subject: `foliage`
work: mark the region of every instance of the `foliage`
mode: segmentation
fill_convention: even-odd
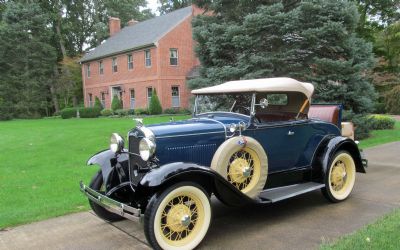
[[[158,9],[161,15],[164,14],[171,12],[175,10],[189,6],[192,2],[192,0],[158,0],[158,2],[160,5],[160,7]]]
[[[120,109],[122,109],[122,103],[120,99],[119,99],[117,95],[114,95],[112,101],[111,105],[111,109],[114,111]]]
[[[79,181],[83,180],[87,185],[90,181],[92,176],[98,171],[98,167],[86,167],[86,160],[93,154],[109,147],[109,137],[112,132],[124,134],[133,127],[134,123],[131,118],[124,118],[112,119],[108,118],[88,119],[70,119],[66,120],[54,118],[56,119],[22,120],[16,120],[5,122],[0,122],[0,149],[7,149],[7,153],[1,153],[1,184],[3,188],[0,188],[0,229],[20,224],[63,215],[74,212],[89,210],[88,202],[79,191]],[[148,124],[168,122],[170,117],[145,117],[143,123]],[[187,119],[186,116],[175,117],[175,120]]]
[[[380,114],[385,114],[386,112],[385,103],[383,102],[379,102],[379,101],[375,103],[374,106],[374,112]]]
[[[6,103],[0,96],[0,121],[3,120],[8,120],[12,119],[12,114],[11,105],[10,103]]]
[[[94,107],[100,110],[104,109],[103,108],[103,107],[99,98],[96,96],[95,99]]]
[[[64,108],[64,109],[60,111],[60,116],[61,114],[62,119],[67,119],[77,117],[77,114],[78,108]]]
[[[134,110],[124,109],[117,109],[119,110],[115,110],[114,113],[115,114],[121,117],[128,116],[128,115],[132,115],[132,111]]]
[[[387,27],[376,35],[376,43],[375,45],[377,54],[384,57],[387,61],[387,67],[388,71],[393,72],[400,72],[400,21]]]
[[[396,87],[395,87],[389,92],[387,94],[385,100],[386,98],[386,109],[389,113],[396,114],[400,114],[400,85]]]
[[[168,114],[191,114],[191,111],[187,109],[181,108],[167,108],[169,109],[165,109],[163,113]]]
[[[4,4],[5,7],[0,25],[0,66],[1,70],[0,77],[0,98],[5,106],[1,108],[2,117],[28,118],[51,114],[49,98],[49,86],[53,79],[53,66],[56,62],[56,51],[51,45],[51,30],[48,26],[49,19],[49,15],[43,12],[39,5],[32,2],[22,3],[10,1]]]
[[[151,100],[149,108],[149,114],[154,115],[161,114],[162,112],[162,108],[158,97],[155,89],[153,89],[152,94]]]
[[[138,116],[141,115],[148,115],[149,113],[148,109],[145,109],[137,108],[134,110],[134,114]]]
[[[324,102],[339,102],[344,104],[345,109],[352,110],[357,113],[364,113],[372,110],[376,95],[373,87],[367,79],[365,72],[371,69],[374,63],[372,51],[372,46],[361,39],[355,33],[358,19],[357,8],[353,3],[345,1],[314,0],[296,1],[260,1],[243,1],[237,0],[231,1],[218,0],[209,2],[208,8],[213,11],[216,15],[196,17],[193,23],[194,38],[197,42],[196,52],[202,64],[201,77],[188,82],[191,88],[196,88],[223,82],[228,80],[287,76],[314,83],[316,87],[315,101]]]
[[[376,130],[393,129],[396,121],[391,117],[387,115],[371,115],[368,117],[369,119],[371,129]]]
[[[58,63],[57,80],[54,86],[56,94],[59,96],[60,107],[65,107],[73,105],[73,106],[77,106],[80,100],[83,100],[83,92],[82,77],[81,66],[78,62],[80,57],[70,57],[66,56]]]
[[[400,141],[400,121],[397,121],[393,130],[373,130],[369,138],[365,139],[360,142],[359,147],[363,149],[374,146],[382,144],[391,142]]]
[[[353,123],[355,128],[355,139],[360,140],[368,138],[370,136],[371,128],[371,122],[368,116],[360,114],[355,114],[354,112],[350,111],[344,111],[343,114],[342,120],[345,121],[349,121]]]
[[[109,109],[104,109],[100,112],[101,114],[101,116],[109,116],[113,115],[113,111]]]
[[[96,118],[100,116],[101,109],[100,109],[97,107],[88,107],[86,108],[79,108],[79,114],[81,118]]]

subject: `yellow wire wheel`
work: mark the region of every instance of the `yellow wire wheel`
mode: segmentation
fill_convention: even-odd
[[[159,205],[155,209],[154,218],[152,227],[154,231],[152,234],[160,249],[193,249],[202,241],[208,230],[211,219],[211,208],[209,198],[202,189],[193,185],[184,185],[170,189],[160,197]],[[152,244],[153,248],[157,248]]]
[[[327,179],[327,185],[329,190],[329,194],[333,197],[333,201],[340,201],[346,199],[351,193],[355,183],[356,169],[354,161],[352,157],[348,152],[344,151],[339,151],[334,157],[331,163]]]
[[[250,137],[244,137],[246,138],[241,137],[234,137],[224,142],[218,149],[212,159],[211,168],[217,172],[226,179],[239,190],[251,198],[257,197],[264,187],[266,183],[268,172],[268,161],[267,156],[261,145],[254,139]]]

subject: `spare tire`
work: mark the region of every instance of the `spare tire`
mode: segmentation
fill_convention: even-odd
[[[268,158],[262,146],[254,139],[250,137],[238,136],[240,137],[234,137],[227,140],[218,148],[211,162],[211,168],[217,172],[243,193],[252,198],[256,198],[263,189],[266,183],[268,172]]]

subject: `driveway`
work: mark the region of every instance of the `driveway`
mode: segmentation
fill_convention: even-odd
[[[249,206],[242,208],[230,208],[213,199],[213,207],[214,219],[207,235],[198,249],[315,249],[322,243],[332,241],[342,235],[350,233],[374,221],[381,216],[400,206],[400,153],[400,142],[394,142],[365,150],[369,163],[368,174],[358,174],[354,191],[348,200],[339,204],[332,204],[326,201],[321,194],[317,191],[271,205],[259,206]],[[142,230],[141,226],[127,220],[113,224],[105,223],[89,212],[83,212],[26,225],[0,232],[0,249],[149,249]]]

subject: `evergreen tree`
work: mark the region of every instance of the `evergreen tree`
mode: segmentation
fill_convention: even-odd
[[[166,14],[175,10],[189,6],[192,2],[192,0],[158,0],[158,2],[160,5],[161,6],[157,9],[159,10],[160,14]]]
[[[114,111],[120,109],[122,109],[122,103],[120,99],[119,99],[117,95],[114,95],[112,101],[111,105],[111,109]]]
[[[153,89],[152,94],[151,100],[149,108],[149,112],[151,115],[155,115],[163,113],[162,112],[162,108],[158,97],[155,89]]]
[[[358,18],[357,7],[349,1],[329,0],[279,1],[265,1],[261,4],[250,1],[233,0],[233,1],[216,0],[214,1],[199,1],[198,5],[208,8],[215,13],[211,16],[197,16],[193,23],[194,37],[198,44],[196,51],[202,64],[201,77],[188,82],[191,88],[196,88],[223,82],[228,80],[286,76],[313,83],[316,87],[315,101],[343,103],[346,109],[359,113],[371,112],[375,96],[375,92],[364,73],[372,68],[374,61],[372,51],[372,46],[356,36]]]
[[[96,96],[95,99],[94,108],[96,108],[100,110],[103,110],[103,107],[99,98]]]

